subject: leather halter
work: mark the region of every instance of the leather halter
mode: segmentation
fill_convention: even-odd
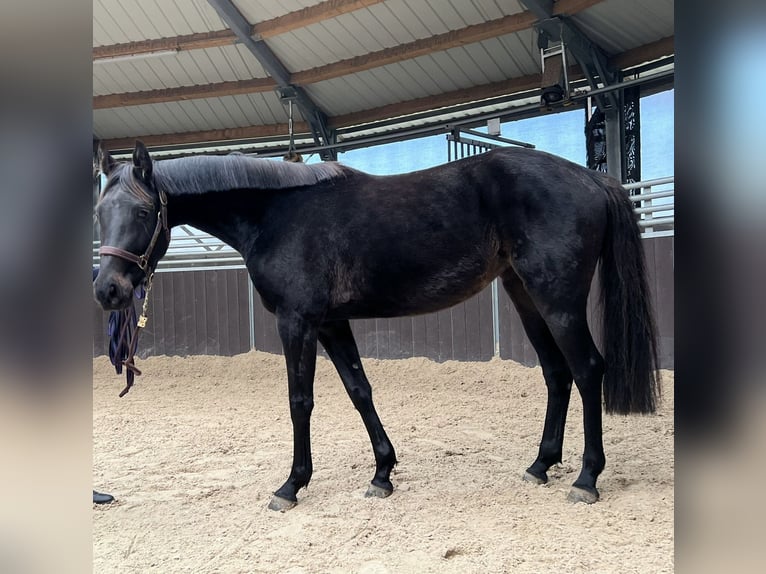
[[[153,235],[145,251],[142,255],[138,255],[117,247],[102,245],[99,249],[99,255],[109,255],[121,258],[136,264],[145,274],[148,278],[151,274],[153,270],[149,268],[149,261],[161,232],[164,232],[168,241],[170,241],[170,230],[168,226],[167,215],[167,197],[164,190],[160,189],[159,192],[160,209],[157,216],[157,221]]]

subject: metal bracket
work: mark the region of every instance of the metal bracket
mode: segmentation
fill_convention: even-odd
[[[534,14],[539,20],[535,26],[538,32],[538,46],[542,49],[546,47],[548,40],[562,42],[571,53],[583,71],[592,89],[599,89],[599,81],[604,87],[616,84],[617,78],[609,67],[607,55],[595,44],[567,17],[553,15],[553,0],[519,0],[522,4]],[[619,107],[619,99],[616,94],[609,92],[605,95],[600,93],[596,97],[599,107],[603,109]]]

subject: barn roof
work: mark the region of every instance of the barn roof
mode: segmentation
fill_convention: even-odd
[[[546,112],[540,108],[541,63],[537,30],[568,29],[568,50],[583,49],[608,67],[608,72],[589,85],[580,66],[570,68],[576,96],[605,86],[616,71],[650,89],[668,88],[673,82],[673,0],[207,0],[176,0],[157,2],[142,0],[94,0],[93,47],[93,83],[94,137],[114,151],[128,150],[138,137],[156,151],[174,152],[195,147],[211,150],[245,146],[265,150],[284,148],[288,131],[287,101],[294,101],[294,123],[298,146],[323,142],[322,135],[349,142],[378,134],[459,122],[482,122],[489,115],[508,117]]]

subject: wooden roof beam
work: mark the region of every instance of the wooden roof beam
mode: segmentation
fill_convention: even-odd
[[[674,54],[674,36],[669,36],[654,42],[628,50],[609,59],[610,66],[616,69],[622,70],[665,57]]]
[[[188,100],[255,93],[271,92],[278,86],[272,78],[256,78],[251,80],[234,81],[212,84],[189,86],[137,92],[130,92],[97,96],[93,98],[93,109],[103,109],[139,105],[184,101]]]
[[[203,142],[224,142],[233,140],[250,139],[286,136],[288,132],[288,124],[271,124],[231,128],[218,129],[195,132],[151,135],[101,140],[102,145],[108,150],[132,149],[137,139],[141,140],[146,146],[151,147],[174,145],[193,144]],[[310,128],[306,122],[294,122],[294,131],[298,134],[310,134]]]
[[[337,116],[330,118],[330,124],[333,128],[350,127],[399,116],[403,116],[429,110],[434,110],[472,101],[476,102],[479,107],[482,100],[513,93],[523,92],[540,88],[541,80],[541,75],[535,74],[449,92],[433,96],[428,96],[371,109]],[[582,75],[577,67],[572,66],[568,71],[571,79],[579,79]]]
[[[169,50],[184,51],[231,45],[239,41],[236,35],[229,29],[223,30],[141,41],[94,47],[92,54],[94,60],[131,56]],[[326,1],[262,22],[252,25],[250,35],[260,40],[282,34],[382,2],[383,0],[326,0]]]

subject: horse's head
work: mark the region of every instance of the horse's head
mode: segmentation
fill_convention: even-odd
[[[166,252],[170,238],[166,209],[167,201],[164,191],[158,189],[153,178],[152,161],[144,144],[137,140],[133,155],[133,162],[117,162],[106,152],[101,153],[101,171],[108,177],[96,207],[100,231],[100,263],[99,272],[94,284],[95,298],[106,311],[126,308],[131,303],[134,289],[151,275],[159,260]]]

